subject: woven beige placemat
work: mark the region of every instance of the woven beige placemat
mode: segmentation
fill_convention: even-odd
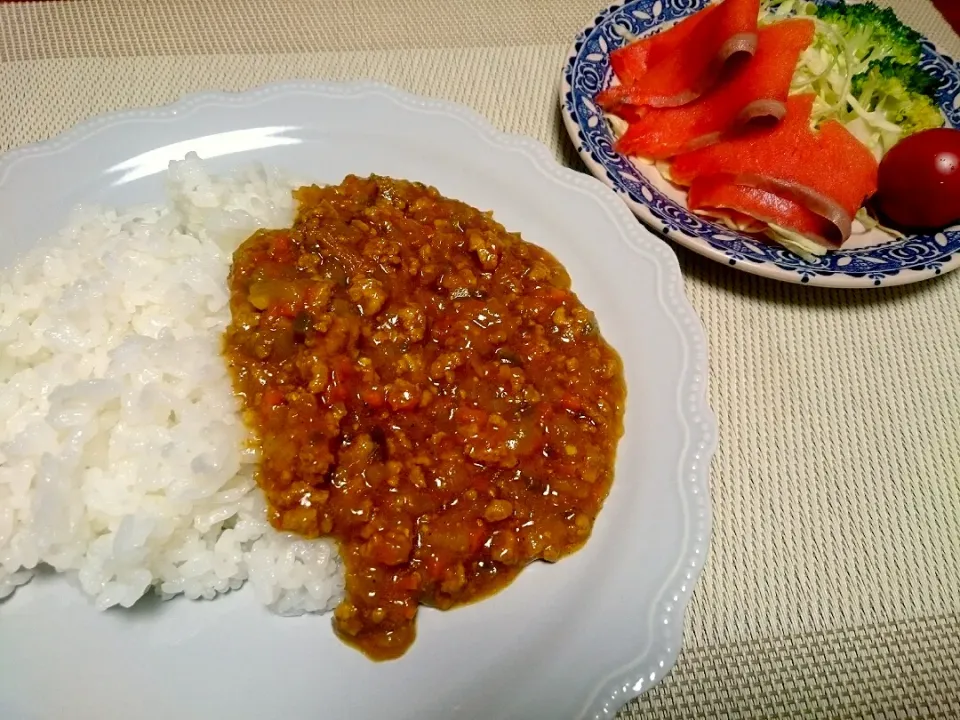
[[[826,291],[774,283],[731,270],[678,249],[689,293],[707,328],[711,358],[710,398],[720,420],[721,442],[712,470],[714,533],[709,563],[690,605],[681,660],[664,684],[623,710],[622,718],[960,717],[960,272],[921,285],[864,292]],[[474,0],[468,4],[431,0],[353,1],[100,0],[0,5],[0,150],[50,136],[91,115],[118,108],[164,103],[196,89],[244,89],[273,79],[374,77],[415,92],[453,99],[474,107],[500,128],[539,137],[565,162],[580,167],[560,126],[555,89],[561,62],[574,33],[603,7],[603,0]],[[926,0],[898,0],[897,11],[952,56],[960,56],[960,41]]]

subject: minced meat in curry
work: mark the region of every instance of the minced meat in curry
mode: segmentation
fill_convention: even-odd
[[[346,595],[334,614],[334,626],[343,639],[377,660],[400,657],[413,641],[419,603],[444,609],[481,598],[507,585],[533,559],[556,561],[586,541],[611,484],[626,394],[621,364],[616,352],[601,338],[595,319],[571,291],[568,273],[548,252],[508,232],[489,215],[420,184],[386,178],[348,176],[341,185],[297,189],[298,212],[292,229],[258,231],[236,251],[230,276],[232,322],[225,337],[225,352],[247,421],[258,435],[262,458],[257,480],[267,496],[273,526],[309,537],[330,536],[338,541],[346,573]]]

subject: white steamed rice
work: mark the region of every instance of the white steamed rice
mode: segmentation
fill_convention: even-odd
[[[292,182],[259,167],[227,177],[211,177],[195,155],[170,166],[166,205],[122,212],[81,208],[58,236],[0,275],[0,543],[0,600],[28,581],[41,562],[72,576],[100,610],[116,605],[129,607],[153,587],[164,597],[213,598],[251,581],[259,600],[280,614],[327,611],[338,603],[344,586],[335,546],[328,540],[308,541],[274,531],[266,521],[264,501],[254,482],[255,452],[251,450],[220,352],[221,335],[230,319],[227,279],[233,249],[258,226],[289,226],[293,217]]]

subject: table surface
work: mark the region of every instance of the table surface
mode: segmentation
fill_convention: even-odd
[[[719,417],[721,441],[711,471],[714,529],[709,562],[688,610],[681,660],[666,681],[621,712],[623,718],[960,717],[960,272],[909,287],[849,292],[781,285],[729,269],[676,247],[690,296],[710,337],[710,400]],[[52,136],[86,117],[118,108],[160,104],[201,89],[243,89],[277,79],[368,77],[472,106],[503,130],[531,135],[552,148],[560,160],[582,170],[560,125],[555,89],[562,61],[574,34],[606,4],[604,0],[325,0],[206,0],[78,0],[0,5],[0,151]],[[954,57],[960,56],[960,40],[927,0],[895,0],[899,14]]]

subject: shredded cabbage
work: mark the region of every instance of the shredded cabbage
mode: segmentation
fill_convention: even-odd
[[[809,262],[816,262],[818,257],[823,255],[828,251],[824,247],[795,231],[770,223],[767,233],[774,241],[782,245]]]

